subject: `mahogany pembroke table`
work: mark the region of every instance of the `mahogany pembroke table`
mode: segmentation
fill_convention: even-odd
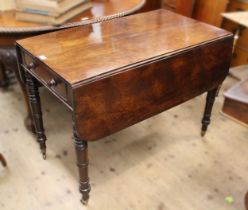
[[[87,152],[88,142],[100,139],[178,105],[208,91],[206,105],[202,123],[202,134],[204,135],[210,122],[210,116],[215,97],[218,89],[228,73],[232,50],[233,35],[229,32],[165,10],[157,10],[151,12],[139,14],[94,24],[87,25],[50,33],[22,40],[17,42],[17,48],[20,76],[25,83],[27,88],[38,140],[43,155],[45,158],[46,146],[46,137],[44,132],[40,100],[38,89],[41,85],[46,88],[65,104],[72,112],[74,136],[80,179],[80,191],[82,195],[82,202],[86,204],[89,198],[90,187],[88,175],[88,161]]]

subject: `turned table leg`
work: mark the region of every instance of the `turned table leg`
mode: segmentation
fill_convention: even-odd
[[[5,159],[1,153],[0,154],[0,161],[4,167],[7,167],[7,163]]]
[[[201,134],[203,137],[206,133],[208,126],[210,123],[211,114],[214,102],[217,94],[218,94],[219,88],[216,88],[210,91],[208,91],[206,101],[205,109],[202,121],[202,125]]]
[[[23,75],[25,74],[25,70],[23,69],[21,65],[20,64],[18,69],[18,67],[14,68],[13,69],[18,82],[21,88],[23,96],[24,96],[25,103],[27,111],[27,116],[25,117],[24,124],[26,128],[30,131],[35,134],[36,133],[35,128],[34,122],[32,116],[31,105],[30,107],[29,99],[25,82],[25,78],[21,79],[21,77],[20,73],[22,74]],[[17,59],[19,64],[22,63],[21,53],[19,52],[19,48],[18,48],[14,50],[18,52],[17,55],[16,54],[14,58],[16,63],[16,59]],[[19,69],[20,71],[19,73]]]
[[[8,87],[9,83],[9,82],[8,78],[6,74],[6,70],[5,67],[1,61],[0,62],[0,87],[4,88]]]
[[[26,129],[30,131],[35,134],[36,133],[35,128],[34,122],[32,117],[32,113],[29,101],[29,99],[26,87],[24,84],[19,81],[18,81],[22,91],[24,97],[27,110],[27,115],[24,121],[24,122]]]
[[[79,171],[79,179],[80,183],[79,190],[82,195],[82,197],[81,202],[85,205],[87,205],[89,198],[89,193],[91,189],[89,182],[88,171],[88,163],[89,165],[88,156],[88,146],[87,141],[82,140],[79,138],[77,133],[75,127],[73,127],[74,132],[74,141],[76,153],[77,160],[77,164]]]
[[[38,143],[39,141],[40,149],[44,159],[46,158],[46,138],[43,125],[42,113],[41,108],[39,92],[39,84],[37,80],[30,74],[26,71],[25,74],[26,80],[27,92],[31,109],[33,119],[36,131],[37,139]]]
[[[17,58],[16,49],[14,45],[15,44],[8,46],[0,46],[0,88],[8,88],[8,87],[12,82],[13,81],[12,76],[9,72],[14,72],[22,90],[25,99],[27,110],[27,117],[25,118],[25,122],[24,122],[27,129],[32,132],[35,133],[34,123],[33,122],[31,114],[31,110],[29,105],[26,87],[25,88],[25,83],[21,80],[18,69],[17,62]]]

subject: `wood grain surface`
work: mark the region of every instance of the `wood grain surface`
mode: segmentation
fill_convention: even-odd
[[[221,13],[225,12],[227,8],[229,1],[230,0],[217,0],[219,1],[211,0],[198,0],[194,2],[196,3],[195,4],[193,17],[198,20],[201,21],[205,22],[209,24],[214,25],[220,28],[223,18],[221,15]]]
[[[152,12],[135,15],[97,24],[85,26],[39,36],[19,41],[18,44],[31,54],[38,64],[50,69],[53,73],[64,79],[72,89],[72,109],[76,128],[81,139],[88,141],[97,140],[134,124],[195,97],[220,85],[228,73],[231,57],[233,37],[231,33],[182,16],[165,10],[157,10]],[[44,61],[39,60],[40,55],[46,56]]]
[[[193,48],[213,41],[231,35],[231,33],[176,14],[165,10],[158,10],[147,13],[144,13],[110,21],[66,30],[43,35],[18,41],[19,44],[36,57],[43,55],[47,57],[44,63],[71,84],[80,83],[99,78],[106,74],[117,72],[124,69],[130,68],[130,65],[139,65],[143,62],[147,62],[156,59]]]
[[[228,72],[231,55],[232,43],[232,39],[228,39],[223,41],[218,42],[183,53],[177,54],[167,59],[163,59],[154,63],[126,71],[86,85],[75,89],[74,94],[75,105],[74,112],[79,133],[83,139],[90,140],[96,140],[111,134],[150,117],[161,112],[184,102],[196,96],[221,84]]]

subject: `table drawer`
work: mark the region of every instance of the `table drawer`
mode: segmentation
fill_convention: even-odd
[[[49,89],[59,97],[63,100],[70,105],[71,105],[70,100],[71,102],[68,92],[68,86],[66,82],[60,78],[54,73],[50,71],[47,67],[37,60],[34,59],[30,56],[26,54],[24,54],[24,64],[27,69],[45,86]]]

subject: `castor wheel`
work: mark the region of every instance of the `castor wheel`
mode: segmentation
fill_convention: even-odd
[[[206,131],[202,130],[201,132],[201,136],[204,137],[206,133]]]
[[[81,203],[85,206],[89,205],[88,204],[89,198],[87,199],[82,198],[81,201]]]
[[[27,130],[36,135],[35,128],[33,120],[31,116],[27,116],[24,121],[25,126]]]

